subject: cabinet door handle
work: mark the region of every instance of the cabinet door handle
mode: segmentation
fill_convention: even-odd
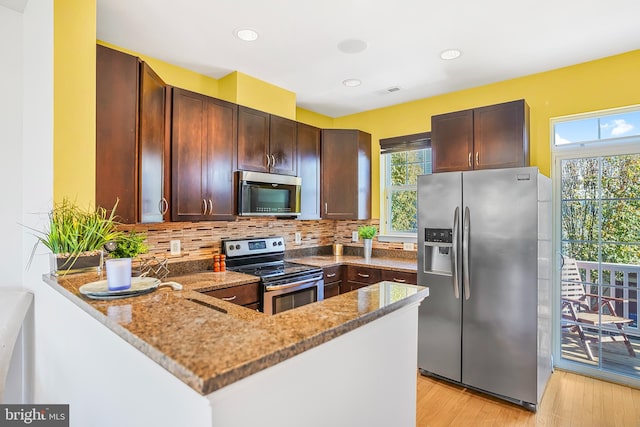
[[[169,206],[169,204],[166,198],[163,197],[161,201],[159,202],[159,206],[161,214],[161,215],[165,215],[167,213]]]
[[[331,278],[335,277],[337,273],[331,273],[326,275],[327,278]]]
[[[226,301],[232,301],[236,299],[237,297],[237,295],[234,295],[230,297],[225,297],[221,298],[221,300]]]
[[[328,203],[325,203],[325,215],[329,214],[328,213]]]
[[[270,155],[271,159],[271,167],[275,167],[276,165],[276,159],[274,155],[272,154]]]
[[[203,207],[202,214],[205,215],[207,214],[207,201],[204,199],[202,199],[203,203]]]
[[[358,272],[357,275],[364,278],[369,278],[370,276],[369,274],[365,274]]]
[[[402,283],[406,283],[406,280],[397,278],[394,278],[393,281],[395,282]]]
[[[271,165],[271,159],[269,155],[270,154],[266,154],[267,162],[267,167],[268,169]]]
[[[479,165],[479,152],[476,152],[475,156],[476,164],[477,165]]]
[[[468,166],[471,167],[472,165],[472,154],[473,153],[469,152],[468,157]]]
[[[210,199],[208,200],[209,206],[209,215],[212,215],[213,213],[213,206],[212,199]]]

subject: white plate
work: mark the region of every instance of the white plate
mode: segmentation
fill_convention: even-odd
[[[108,287],[107,280],[102,280],[85,284],[78,289],[81,294],[94,299],[112,299],[129,297],[150,292],[157,288],[161,283],[160,279],[147,277],[132,277],[131,282],[131,288],[120,290],[109,290]]]

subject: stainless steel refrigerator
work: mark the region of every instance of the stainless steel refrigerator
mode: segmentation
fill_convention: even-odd
[[[419,176],[418,184],[418,284],[430,287],[430,295],[420,306],[419,323],[418,366],[422,374],[433,375],[493,394],[535,410],[540,400],[551,371],[551,180],[540,174],[536,167],[441,173]]]

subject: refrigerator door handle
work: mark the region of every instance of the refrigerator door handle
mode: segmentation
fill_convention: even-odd
[[[451,257],[452,265],[453,278],[452,282],[454,295],[456,299],[460,298],[459,290],[458,267],[458,238],[459,216],[459,207],[456,207],[454,213],[453,227],[452,240],[452,248],[453,256]]]
[[[469,247],[470,225],[470,211],[468,205],[465,209],[463,221],[464,221],[463,230],[462,246],[463,258],[463,278],[465,298],[468,301],[470,297],[470,283],[469,260]]]

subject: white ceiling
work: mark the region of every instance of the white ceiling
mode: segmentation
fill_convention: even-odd
[[[97,38],[215,78],[238,71],[294,92],[299,106],[332,117],[336,117],[504,80],[600,58],[640,48],[640,0],[488,0],[480,1],[456,0],[219,0],[97,0]],[[367,42],[367,50],[356,54],[343,53],[336,46],[345,39],[359,39]],[[261,35],[256,42],[243,42],[234,37],[234,29],[246,27],[254,29]],[[449,48],[461,49],[463,55],[457,60],[445,62],[439,58],[440,52]],[[357,77],[363,84],[351,88],[343,86],[342,80]],[[388,93],[389,87],[400,87],[400,91]]]

